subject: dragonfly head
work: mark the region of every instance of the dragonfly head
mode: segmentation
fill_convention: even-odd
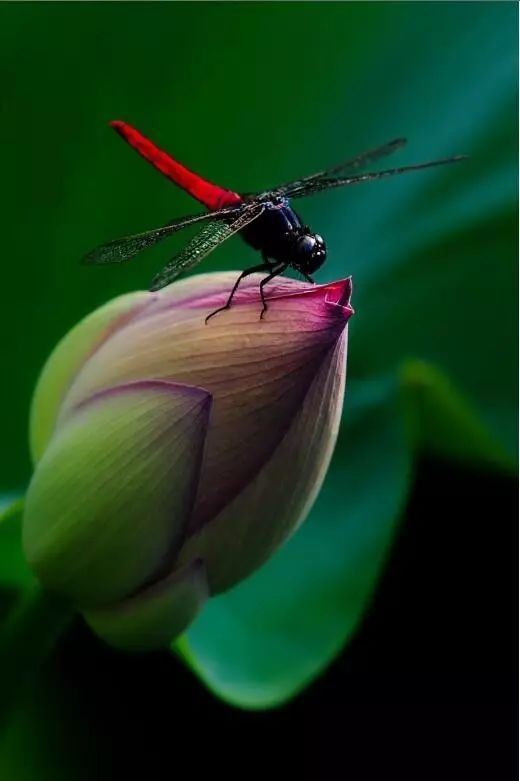
[[[309,229],[305,228],[301,235],[297,239],[295,248],[293,265],[298,269],[308,274],[312,273],[322,266],[326,259],[327,253],[326,246],[323,238],[319,234],[311,233]]]

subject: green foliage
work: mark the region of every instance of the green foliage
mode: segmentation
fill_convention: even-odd
[[[30,473],[26,439],[28,401],[39,371],[52,346],[79,318],[114,295],[146,285],[169,249],[164,245],[124,268],[84,268],[77,263],[82,254],[103,240],[156,225],[194,208],[188,199],[154,174],[105,127],[110,118],[126,118],[197,170],[237,190],[251,191],[309,172],[399,135],[408,135],[409,147],[395,161],[414,162],[461,152],[472,155],[464,164],[337,191],[297,204],[305,220],[327,238],[330,260],[321,273],[321,281],[352,273],[356,314],[350,326],[350,351],[344,423],[329,478],[309,520],[279,554],[251,579],[212,602],[177,648],[178,652],[215,693],[232,703],[253,709],[279,704],[300,690],[323,668],[355,630],[372,594],[409,488],[413,453],[418,446],[448,457],[511,470],[516,460],[516,146],[516,6],[508,3],[248,4],[191,4],[2,5],[0,13],[4,114],[3,208],[6,228],[3,269],[5,295],[2,310],[4,382],[0,392],[5,453],[0,478],[5,491],[24,484]],[[254,256],[235,239],[206,263],[207,270],[250,265]],[[7,585],[21,584],[18,554],[8,541],[0,550],[0,572]],[[16,723],[31,732],[30,709]]]
[[[34,579],[27,565],[22,552],[20,533],[20,520],[23,507],[23,500],[12,495],[6,495],[0,498],[0,565],[2,594],[15,593],[19,590],[24,590],[32,584]]]

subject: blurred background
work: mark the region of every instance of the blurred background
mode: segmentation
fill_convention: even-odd
[[[0,491],[7,497],[23,493],[31,472],[27,443],[28,408],[37,375],[54,344],[83,316],[115,295],[146,286],[161,263],[188,238],[183,233],[125,266],[94,268],[79,265],[81,255],[103,241],[156,226],[199,208],[131,151],[106,125],[111,118],[129,121],[180,160],[212,180],[237,191],[256,191],[319,169],[398,136],[409,138],[394,164],[408,164],[460,153],[471,155],[464,164],[324,193],[297,203],[304,220],[326,238],[330,258],[317,277],[323,282],[352,273],[354,290],[344,422],[330,476],[308,523],[260,573],[211,605],[178,649],[209,691],[175,657],[124,658],[101,647],[79,624],[65,637],[30,695],[21,701],[0,744],[0,766],[9,778],[114,778],[143,758],[165,765],[179,742],[191,751],[202,735],[221,769],[232,771],[235,763],[221,742],[232,734],[247,753],[292,757],[292,768],[364,767],[368,779],[374,749],[403,774],[422,779],[442,767],[443,777],[509,777],[512,768],[514,656],[517,400],[517,72],[517,3],[252,3],[5,3],[0,6],[0,76],[3,263],[1,320],[2,348]],[[205,261],[205,270],[243,268],[255,263],[254,252],[232,239]],[[279,707],[259,714],[226,705],[257,709]]]

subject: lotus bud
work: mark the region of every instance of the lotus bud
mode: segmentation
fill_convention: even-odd
[[[174,284],[158,293],[139,292],[118,298],[88,316],[65,337],[48,360],[37,385],[31,412],[31,446],[35,467],[27,496],[22,538],[27,559],[43,586],[71,600],[97,634],[118,648],[137,649],[165,647],[189,625],[209,597],[232,587],[259,567],[298,526],[306,516],[324,479],[338,432],[344,391],[347,324],[350,314],[351,279],[315,286],[285,278],[271,284],[266,317],[259,321],[258,274],[245,279],[230,308],[205,323],[206,315],[224,303],[235,277],[231,272],[200,275]]]

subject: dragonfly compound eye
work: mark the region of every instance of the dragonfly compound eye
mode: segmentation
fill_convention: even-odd
[[[326,246],[322,237],[318,234],[313,234],[309,233],[300,237],[297,246],[298,263],[302,270],[308,273],[311,273],[318,269],[324,262],[326,258]]]

